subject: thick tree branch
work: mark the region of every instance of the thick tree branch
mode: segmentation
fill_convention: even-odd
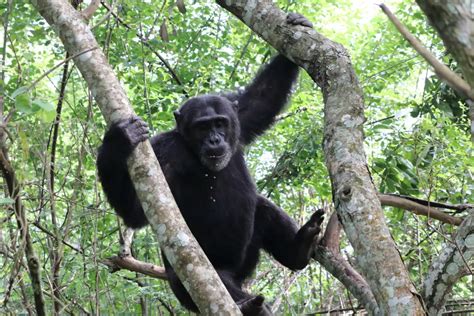
[[[423,314],[424,310],[386,225],[380,203],[369,173],[363,148],[363,136],[364,108],[362,92],[347,52],[341,45],[333,42],[311,29],[300,26],[291,26],[286,24],[286,14],[276,8],[270,0],[253,1],[235,0],[218,0],[217,3],[235,15],[261,37],[286,56],[305,69],[322,90],[325,106],[324,111],[325,115],[324,146],[325,158],[332,183],[335,206],[347,236],[353,246],[362,274],[367,281],[383,314]]]
[[[327,248],[334,253],[339,253],[340,235],[342,227],[337,217],[337,213],[333,212],[330,218],[323,237],[320,243],[320,245]]]
[[[130,175],[148,220],[158,239],[162,249],[195,302],[203,314],[240,314],[239,310],[231,298],[209,261],[186,225],[178,209],[153,151],[149,142],[143,142],[135,149],[128,161]],[[74,58],[75,63],[85,79],[108,124],[131,117],[133,113],[125,93],[101,50],[97,49]],[[32,0],[33,4],[57,33],[61,39],[67,51],[73,56],[78,53],[98,46],[96,40],[80,14],[66,0]]]
[[[314,259],[318,261],[324,268],[340,281],[365,308],[372,315],[380,315],[380,309],[369,285],[366,281],[339,253],[335,253],[328,248],[321,246],[317,246],[315,249],[315,254]]]
[[[474,209],[471,209],[469,214],[460,226],[457,232],[453,242],[444,245],[441,255],[434,260],[424,283],[423,296],[430,315],[437,315],[443,310],[447,297],[455,283],[463,276],[473,273],[469,265],[474,263]]]
[[[458,226],[462,223],[463,219],[461,218],[452,216],[441,211],[435,208],[429,206],[425,206],[410,200],[404,198],[391,195],[379,194],[379,198],[382,205],[387,206],[391,206],[396,207],[410,211],[418,215],[422,215],[431,218],[436,219],[442,222]]]

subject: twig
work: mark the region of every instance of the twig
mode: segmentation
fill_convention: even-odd
[[[61,238],[60,242],[71,249],[78,253],[83,254],[84,254],[83,250],[77,247],[62,239]],[[39,229],[46,234],[53,238],[57,238],[54,234],[42,226],[41,224],[37,223],[33,223],[33,226],[37,227]]]
[[[298,114],[302,112],[308,111],[306,110],[309,108],[305,107],[299,107],[301,108],[297,108],[295,111],[279,115],[275,117],[274,122],[277,122],[285,119]]]
[[[101,261],[104,265],[108,266],[112,273],[123,269],[136,272],[155,278],[164,280],[168,279],[164,268],[147,262],[140,261],[129,255],[123,257],[121,256],[115,256]]]
[[[117,2],[118,1],[114,0],[110,8],[107,12],[95,25],[91,27],[91,30],[93,30],[99,26],[104,22],[109,19],[109,18],[112,14]]]
[[[85,20],[90,20],[100,5],[101,1],[102,0],[92,0],[88,7],[81,12],[81,13]]]
[[[470,99],[474,101],[474,92],[467,82],[466,82],[449,68],[438,60],[431,52],[422,45],[394,15],[385,4],[379,4],[380,7],[401,34],[420,55],[433,67],[436,74],[444,81],[448,83],[452,88],[466,96]]]
[[[229,77],[228,81],[230,81],[234,75],[243,57],[247,51],[249,45],[253,39],[254,34],[252,31],[248,39],[243,48],[241,53],[234,66]]]
[[[474,208],[474,204],[450,204],[421,199],[410,196],[397,194],[390,193],[386,195],[388,195],[405,199],[407,199],[422,205],[432,207],[448,209],[453,210],[460,212],[465,211],[469,209]]]
[[[43,78],[47,76],[62,65],[70,60],[75,58],[81,55],[86,53],[97,49],[99,47],[92,47],[94,48],[87,49],[76,54],[67,58],[56,65],[44,73],[29,86],[28,86],[27,90],[30,90],[34,88]]]
[[[184,88],[184,85],[174,70],[164,57],[163,57],[148,43],[147,39],[142,36],[139,32],[135,32],[136,35],[145,46],[150,49],[151,52],[162,62],[165,67],[169,72],[174,80],[175,80],[177,84],[181,86],[183,94],[187,97],[189,96],[187,92]],[[117,21],[123,26],[129,30],[133,30],[131,26],[130,26],[126,23],[114,12],[112,10],[105,2],[101,2],[102,5],[110,12],[112,12],[112,14]]]

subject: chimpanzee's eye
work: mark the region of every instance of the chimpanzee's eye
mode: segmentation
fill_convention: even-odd
[[[217,128],[222,128],[226,127],[228,122],[227,121],[226,119],[217,119],[216,121],[215,119],[214,126]]]

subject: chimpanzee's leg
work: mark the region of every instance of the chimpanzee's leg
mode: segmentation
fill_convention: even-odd
[[[244,316],[263,316],[272,315],[268,308],[264,303],[264,298],[261,296],[255,296],[245,292],[242,290],[240,282],[236,281],[230,272],[222,270],[217,270],[217,272],[233,299],[241,310]],[[181,282],[165,257],[163,256],[165,266],[169,283],[173,292],[183,306],[192,311],[198,313],[199,311],[189,294]]]

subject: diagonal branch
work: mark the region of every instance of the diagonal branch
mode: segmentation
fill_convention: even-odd
[[[218,313],[240,314],[240,311],[187,226],[174,200],[149,141],[140,144],[133,152],[128,162],[129,173],[140,201],[150,224],[157,237],[161,247],[179,277],[183,283],[201,312],[210,315]],[[112,70],[101,50],[96,49],[75,57],[74,61],[87,83],[108,124],[129,118],[134,114],[124,90]],[[36,0],[31,2],[57,33],[71,56],[98,46],[94,37],[80,13],[75,10],[66,0]]]
[[[467,82],[442,63],[427,49],[421,44],[395,16],[386,5],[380,3],[380,7],[401,34],[420,55],[434,68],[435,72],[441,79],[449,84],[455,90],[472,100],[474,100],[474,91]]]
[[[430,22],[442,39],[447,49],[457,61],[465,79],[474,90],[474,25],[473,2],[469,0],[450,0],[449,2],[437,0],[415,0],[423,11],[424,11]],[[474,140],[474,98],[467,100],[469,107],[469,115],[471,122],[471,139]]]
[[[101,262],[110,268],[111,272],[115,272],[123,269],[140,273],[155,278],[164,280],[168,279],[164,268],[147,262],[140,261],[136,259],[130,255],[126,256],[114,256],[104,260]]]

